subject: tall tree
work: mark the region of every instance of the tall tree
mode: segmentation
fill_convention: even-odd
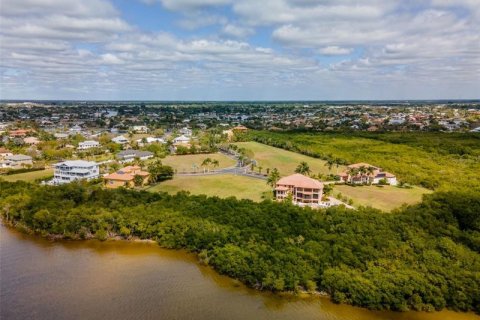
[[[270,172],[267,179],[267,184],[274,188],[276,184],[280,179],[280,174],[277,168],[275,168],[270,171]]]
[[[305,175],[309,175],[311,172],[311,170],[307,162],[301,162],[297,167],[295,171],[297,173],[303,174]]]

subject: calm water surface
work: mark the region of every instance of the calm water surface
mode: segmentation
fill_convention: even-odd
[[[194,256],[182,252],[162,249],[155,244],[137,243],[117,241],[52,242],[39,238],[21,234],[0,225],[0,316],[1,320],[14,319],[224,319],[309,319],[366,320],[388,319],[395,320],[479,320],[477,315],[450,312],[430,313],[399,313],[375,312],[344,305],[336,305],[323,298],[301,298],[283,297],[249,289],[231,279],[217,274],[209,268],[197,264]]]

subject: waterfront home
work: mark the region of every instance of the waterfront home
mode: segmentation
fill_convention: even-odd
[[[155,155],[151,152],[147,151],[134,150],[130,149],[132,150],[128,150],[120,151],[116,156],[116,157],[119,161],[124,163],[133,161],[136,159],[142,160],[146,160],[151,158]]]
[[[19,169],[34,165],[33,164],[33,162],[32,157],[27,155],[18,154],[16,155],[12,155],[6,156],[0,166],[4,168]]]
[[[58,163],[53,165],[54,169],[54,179],[49,183],[54,184],[62,184],[69,183],[76,180],[87,180],[94,179],[99,177],[99,165],[95,162],[91,161],[77,160],[71,161],[66,161]]]
[[[297,173],[295,174],[282,178],[276,183],[275,190],[275,197],[277,201],[282,201],[290,197],[291,197],[293,203],[299,205],[304,205],[317,206],[321,205],[323,190],[323,184],[319,181]]]
[[[13,154],[10,150],[0,147],[0,159],[4,159],[5,157],[12,156]]]
[[[99,142],[92,140],[86,140],[88,141],[80,142],[78,145],[77,150],[86,150],[94,148],[96,148],[100,147],[100,146]]]
[[[146,171],[142,171],[140,166],[127,166],[114,173],[104,176],[105,184],[106,187],[109,188],[128,187],[127,188],[135,186],[135,176],[138,176],[142,178],[141,185],[147,185],[150,174]]]
[[[129,140],[122,135],[121,135],[119,136],[118,136],[112,139],[112,141],[118,144],[124,145],[129,143]]]
[[[347,183],[356,184],[377,184],[382,183],[393,185],[397,185],[397,181],[396,176],[388,172],[384,171],[380,167],[373,166],[367,163],[358,163],[347,166],[347,170],[340,174],[341,180]]]

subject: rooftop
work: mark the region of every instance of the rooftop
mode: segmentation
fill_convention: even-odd
[[[71,167],[87,167],[99,165],[97,163],[92,161],[76,160],[69,160],[67,161],[61,162],[54,165],[56,167],[63,165]]]
[[[319,181],[303,175],[297,173],[292,175],[282,178],[277,182],[277,186],[280,185],[289,185],[302,188],[323,188],[323,184]]]

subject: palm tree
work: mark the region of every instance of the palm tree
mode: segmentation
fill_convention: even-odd
[[[353,182],[353,178],[357,176],[359,173],[359,169],[357,168],[349,168],[348,171],[348,173],[350,177],[350,182]]]
[[[310,168],[307,162],[301,162],[297,167],[295,171],[297,173],[303,174],[305,175],[309,175],[311,172]]]
[[[211,163],[214,169],[219,166],[219,161],[215,159],[211,161]]]
[[[244,162],[246,159],[246,157],[242,155],[241,154],[238,158],[239,163],[240,161],[240,166],[242,167],[244,166]]]
[[[203,168],[204,166],[204,173],[205,171],[205,167],[207,167],[211,164],[212,160],[212,159],[208,157],[209,158],[204,159],[201,165]]]
[[[336,166],[336,174],[338,174],[338,169],[341,164],[343,164],[343,163],[342,159],[336,158],[334,159],[334,163]]]
[[[325,166],[329,167],[328,168],[330,172],[331,171],[333,167],[333,166],[335,163],[333,159],[331,158],[330,158],[326,161]]]
[[[267,184],[274,188],[276,184],[280,178],[280,174],[277,168],[273,168],[275,169],[271,170],[269,175],[268,176],[267,180]]]
[[[367,171],[365,166],[361,166],[358,171],[359,171],[360,174],[362,178],[362,182],[363,180],[364,175],[368,172]]]
[[[366,169],[369,176],[371,176],[372,180],[373,180],[375,172],[375,167],[370,166]]]

